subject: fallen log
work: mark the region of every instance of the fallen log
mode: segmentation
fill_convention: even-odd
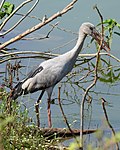
[[[40,134],[41,134],[45,137],[49,137],[47,138],[51,139],[55,137],[68,138],[72,138],[74,134],[74,136],[79,136],[81,131],[78,129],[72,129],[72,133],[69,129],[63,128],[38,128],[38,129],[37,133],[39,130]],[[84,136],[86,134],[91,134],[97,131],[96,129],[91,129],[87,130],[84,130],[83,132]]]

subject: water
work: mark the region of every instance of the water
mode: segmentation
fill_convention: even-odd
[[[103,110],[101,104],[100,98],[103,97],[106,99],[109,104],[106,107],[108,113],[109,119],[113,127],[119,131],[120,122],[120,118],[118,114],[120,113],[120,107],[119,102],[120,94],[120,83],[118,82],[112,85],[98,82],[96,86],[92,89],[90,95],[93,99],[91,105],[86,104],[85,119],[85,128],[89,127],[94,128],[100,127],[105,120]],[[82,0],[77,2],[72,10],[66,14],[50,23],[50,24],[54,24],[59,21],[59,27],[63,29],[69,30],[77,33],[80,25],[84,22],[88,21],[96,25],[99,23],[100,19],[97,13],[92,8],[96,3],[104,18],[107,19],[112,18],[119,22],[119,17],[118,12],[120,4],[120,1],[117,0],[116,2],[107,0],[95,1]],[[20,51],[28,50],[29,51],[33,51],[48,52],[50,51],[54,53],[64,53],[72,48],[75,44],[76,40],[67,45],[62,48],[59,47],[64,44],[77,37],[78,36],[69,32],[65,32],[56,28],[55,28],[51,34],[50,33],[50,38],[42,40],[35,40],[31,41],[21,40],[9,46],[11,48],[16,48]],[[71,124],[73,128],[79,128],[80,124],[80,116],[79,118],[80,109],[79,102],[81,101],[83,93],[82,88],[78,88],[75,84],[73,88],[70,84],[62,84],[61,94],[61,98],[63,104],[63,108],[66,115],[70,124]],[[41,0],[39,4],[36,8],[31,14],[31,16],[35,16],[42,19],[46,14],[49,18],[52,14],[56,13],[66,6],[70,1],[63,1],[65,0],[57,1]],[[22,22],[14,31],[6,36],[0,40],[5,41],[21,33],[35,25],[40,22],[36,19],[28,18]],[[59,107],[56,100],[55,101],[56,105],[51,105],[52,113],[53,127],[66,127]],[[21,101],[25,104],[29,111],[29,115],[35,120],[34,104],[37,99],[39,92],[36,93],[25,98],[19,98],[19,101]],[[21,69],[22,73],[26,74],[36,65],[43,61],[43,59],[28,59],[26,64],[26,60],[22,60],[22,64],[28,67]],[[46,94],[45,94],[42,101],[41,106],[41,126],[47,126],[47,108],[46,104],[47,100]],[[116,35],[114,35],[111,51],[112,54],[120,58],[119,51],[119,37]],[[44,37],[52,27],[48,25],[26,37]],[[97,52],[93,43],[90,48],[86,48],[87,44],[91,41],[89,37],[84,44],[85,50],[81,53],[94,53]],[[15,16],[6,24],[5,29],[10,28],[14,23],[16,21],[21,17]],[[52,98],[57,99],[58,85],[57,85],[54,90]],[[110,59],[112,64],[115,66],[119,66],[119,63],[112,59]],[[22,0],[18,1],[8,0],[12,3],[15,3],[16,6],[23,1]],[[81,83],[81,87],[86,88],[91,82],[89,83]],[[18,12],[21,13],[25,13],[26,7]],[[33,3],[31,3],[27,7],[29,10]],[[4,71],[4,64],[1,65],[2,71]],[[82,77],[85,74],[82,74],[75,79]],[[25,76],[20,75],[20,80]],[[68,91],[68,96],[64,93]],[[116,28],[115,31],[119,31]],[[66,81],[66,77],[65,79],[62,81]],[[109,60],[108,57],[105,59]],[[74,88],[76,91],[75,95]],[[54,50],[57,46],[58,48]]]

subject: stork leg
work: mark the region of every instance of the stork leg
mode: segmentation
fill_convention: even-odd
[[[48,112],[48,125],[50,129],[52,127],[51,114],[50,103],[51,99],[49,98],[48,98],[48,106],[47,110]]]
[[[41,91],[43,92],[41,92],[39,97],[35,105],[36,116],[37,120],[37,126],[40,127],[40,120],[39,107],[39,103],[44,93],[44,90]]]

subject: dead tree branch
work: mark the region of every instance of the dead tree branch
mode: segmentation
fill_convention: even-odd
[[[6,31],[0,34],[0,36],[3,36],[7,34],[17,27],[27,16],[31,13],[36,6],[38,4],[39,0],[36,0],[36,1],[29,11],[15,24],[9,29]]]
[[[102,36],[104,39],[104,30],[103,21],[103,17],[96,4],[94,7],[94,9],[96,9],[99,16],[100,16],[102,29]]]
[[[51,33],[58,24],[58,23],[58,22],[54,24],[56,25],[53,25],[51,29],[49,31],[46,36],[42,37],[36,37],[34,38],[35,37],[26,38],[22,38],[22,40],[42,40],[48,38],[49,38],[50,33]]]
[[[111,124],[110,124],[107,113],[105,106],[105,104],[106,100],[103,98],[101,98],[102,102],[102,105],[104,113],[106,120],[107,123],[112,132],[112,133],[115,138],[115,131]],[[119,150],[119,145],[117,141],[116,144],[116,150]]]
[[[73,133],[73,132],[67,120],[67,118],[62,107],[60,99],[60,94],[61,86],[59,86],[58,89],[58,103],[60,107],[60,109],[62,113],[64,120],[70,132]]]
[[[2,0],[2,2],[0,4],[0,9],[1,9],[5,1],[6,0]]]
[[[0,27],[0,31],[1,31],[9,19],[20,9],[26,4],[34,0],[27,0],[25,1],[18,6],[8,17],[4,20]]]
[[[75,34],[73,35],[78,35],[78,33],[77,33],[65,28],[63,28],[56,26],[57,29],[65,32]],[[27,17],[34,19],[35,19],[42,22],[42,19],[39,18],[35,16],[30,16],[28,15]],[[21,13],[16,13],[16,15],[22,16],[26,16],[25,15]],[[49,26],[53,27],[54,25],[53,24],[49,24]]]
[[[44,20],[44,22],[42,22],[34,26],[30,29],[27,30],[21,34],[19,34],[19,35],[15,37],[0,45],[0,49],[2,52],[2,49],[11,44],[21,39],[27,35],[41,28],[55,19],[62,16],[62,15],[66,13],[73,8],[73,6],[77,1],[78,0],[73,0],[72,2],[67,5],[64,9],[48,18],[49,19]]]
[[[58,89],[58,101],[60,108],[61,111],[65,122],[71,134],[75,139],[77,144],[79,145],[79,144],[78,140],[77,140],[73,130],[71,128],[67,120],[67,118],[62,107],[60,99],[60,94],[61,86],[59,86]]]
[[[42,128],[38,129],[38,133],[39,131],[41,135],[42,134],[44,137],[53,138],[56,132],[57,137],[63,137],[61,138],[68,137],[66,138],[73,137],[73,135],[72,135],[70,130],[69,129],[57,128]],[[91,129],[89,130],[84,130],[83,134],[89,134],[93,133],[97,131],[96,129]],[[79,136],[80,132],[80,130],[76,129],[71,129],[74,133],[75,136]]]
[[[84,93],[83,97],[82,98],[80,112],[80,120],[81,118],[80,128],[81,132],[80,133],[80,146],[81,150],[83,150],[83,137],[84,123],[84,106],[86,99],[87,93],[88,95],[89,90],[95,86],[98,78],[98,73],[97,68],[98,70],[98,65],[100,57],[100,51],[102,48],[103,34],[102,35],[102,36],[99,47],[96,58],[96,63],[94,73],[94,79],[92,83],[87,87],[85,92]],[[101,16],[102,16],[100,12],[100,10],[98,14],[100,15],[100,16],[101,22],[101,24],[103,24],[103,16],[102,18]],[[103,25],[102,26],[102,33],[104,33],[104,30]],[[96,5],[95,9],[97,7]],[[98,12],[98,7],[97,10]]]
[[[37,57],[42,58],[49,59],[53,57],[59,56],[59,54],[51,53],[47,53],[35,51],[17,51],[19,52],[14,52],[6,54],[1,54],[0,57],[1,58],[3,59],[0,59],[0,64],[1,64],[9,60],[11,60],[15,59],[13,60],[18,59],[23,59],[25,58],[21,56],[21,57],[16,56],[19,54],[23,55],[27,54],[31,54],[33,56],[29,56],[27,57],[34,58],[39,58]],[[97,53],[92,53],[94,54],[79,54],[80,59],[82,57],[92,57],[92,58],[97,56]],[[101,57],[102,55],[106,55],[109,56],[118,62],[120,62],[120,59],[111,54],[105,53],[100,53]],[[11,57],[4,59],[2,58],[6,57],[10,56],[11,56]],[[35,56],[36,55],[38,56]]]

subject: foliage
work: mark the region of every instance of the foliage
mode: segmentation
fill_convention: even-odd
[[[32,150],[36,149],[40,149],[42,150],[47,149],[47,147],[51,144],[50,141],[46,140],[40,132],[38,132],[38,128],[32,123],[30,118],[28,116],[28,111],[26,108],[23,110],[21,110],[21,105],[18,105],[16,101],[12,101],[11,104],[11,110],[9,114],[8,102],[7,100],[8,95],[3,88],[0,88],[0,91],[2,91],[1,95],[0,110],[0,146],[2,145],[6,150],[10,150],[17,149],[17,150],[24,149],[32,149]],[[46,144],[47,142],[47,146]],[[30,124],[32,125],[29,125]]]
[[[112,84],[119,81],[120,79],[119,65],[118,67],[115,67],[112,65],[110,60],[106,61],[105,59],[101,58],[99,61],[99,65],[98,69],[99,73],[99,81],[102,82],[110,84]]]
[[[114,67],[111,63],[110,59],[106,60],[106,56],[105,58],[100,58],[99,61],[98,72],[99,70],[99,81],[102,82],[111,84],[112,83],[118,82],[120,79],[120,74],[119,70],[120,72],[119,65],[118,67]],[[114,19],[108,19],[104,21],[103,20],[104,27],[104,31],[107,32],[108,32],[108,36],[106,37],[109,45],[111,45],[113,36],[113,32],[114,33],[118,35],[120,35],[120,33],[116,32],[114,32],[116,26],[119,30],[120,28],[120,24]],[[91,63],[93,67],[95,67],[93,63]],[[102,25],[100,24],[102,23],[98,24],[98,26]],[[97,49],[98,48],[97,46],[99,45],[96,45]]]
[[[102,71],[101,74],[103,76],[98,79],[102,82],[109,83],[114,83],[120,80],[120,72],[117,73],[117,75],[115,75],[115,71],[116,73],[118,69],[116,70],[115,70],[112,68],[110,68],[110,69],[105,72],[106,71]]]
[[[0,19],[5,18],[3,17],[8,16],[13,12],[14,8],[14,4],[12,4],[9,2],[5,2],[3,5],[1,10],[0,11]]]
[[[108,19],[104,21],[103,22],[104,26],[105,24],[104,28],[104,31],[108,31],[109,33],[108,38],[107,36],[109,44],[111,45],[112,41],[113,33],[114,33],[120,36],[120,33],[118,32],[113,32],[116,26],[119,30],[120,28],[120,24],[114,19]],[[98,25],[98,26],[102,24],[101,23],[99,24]]]

